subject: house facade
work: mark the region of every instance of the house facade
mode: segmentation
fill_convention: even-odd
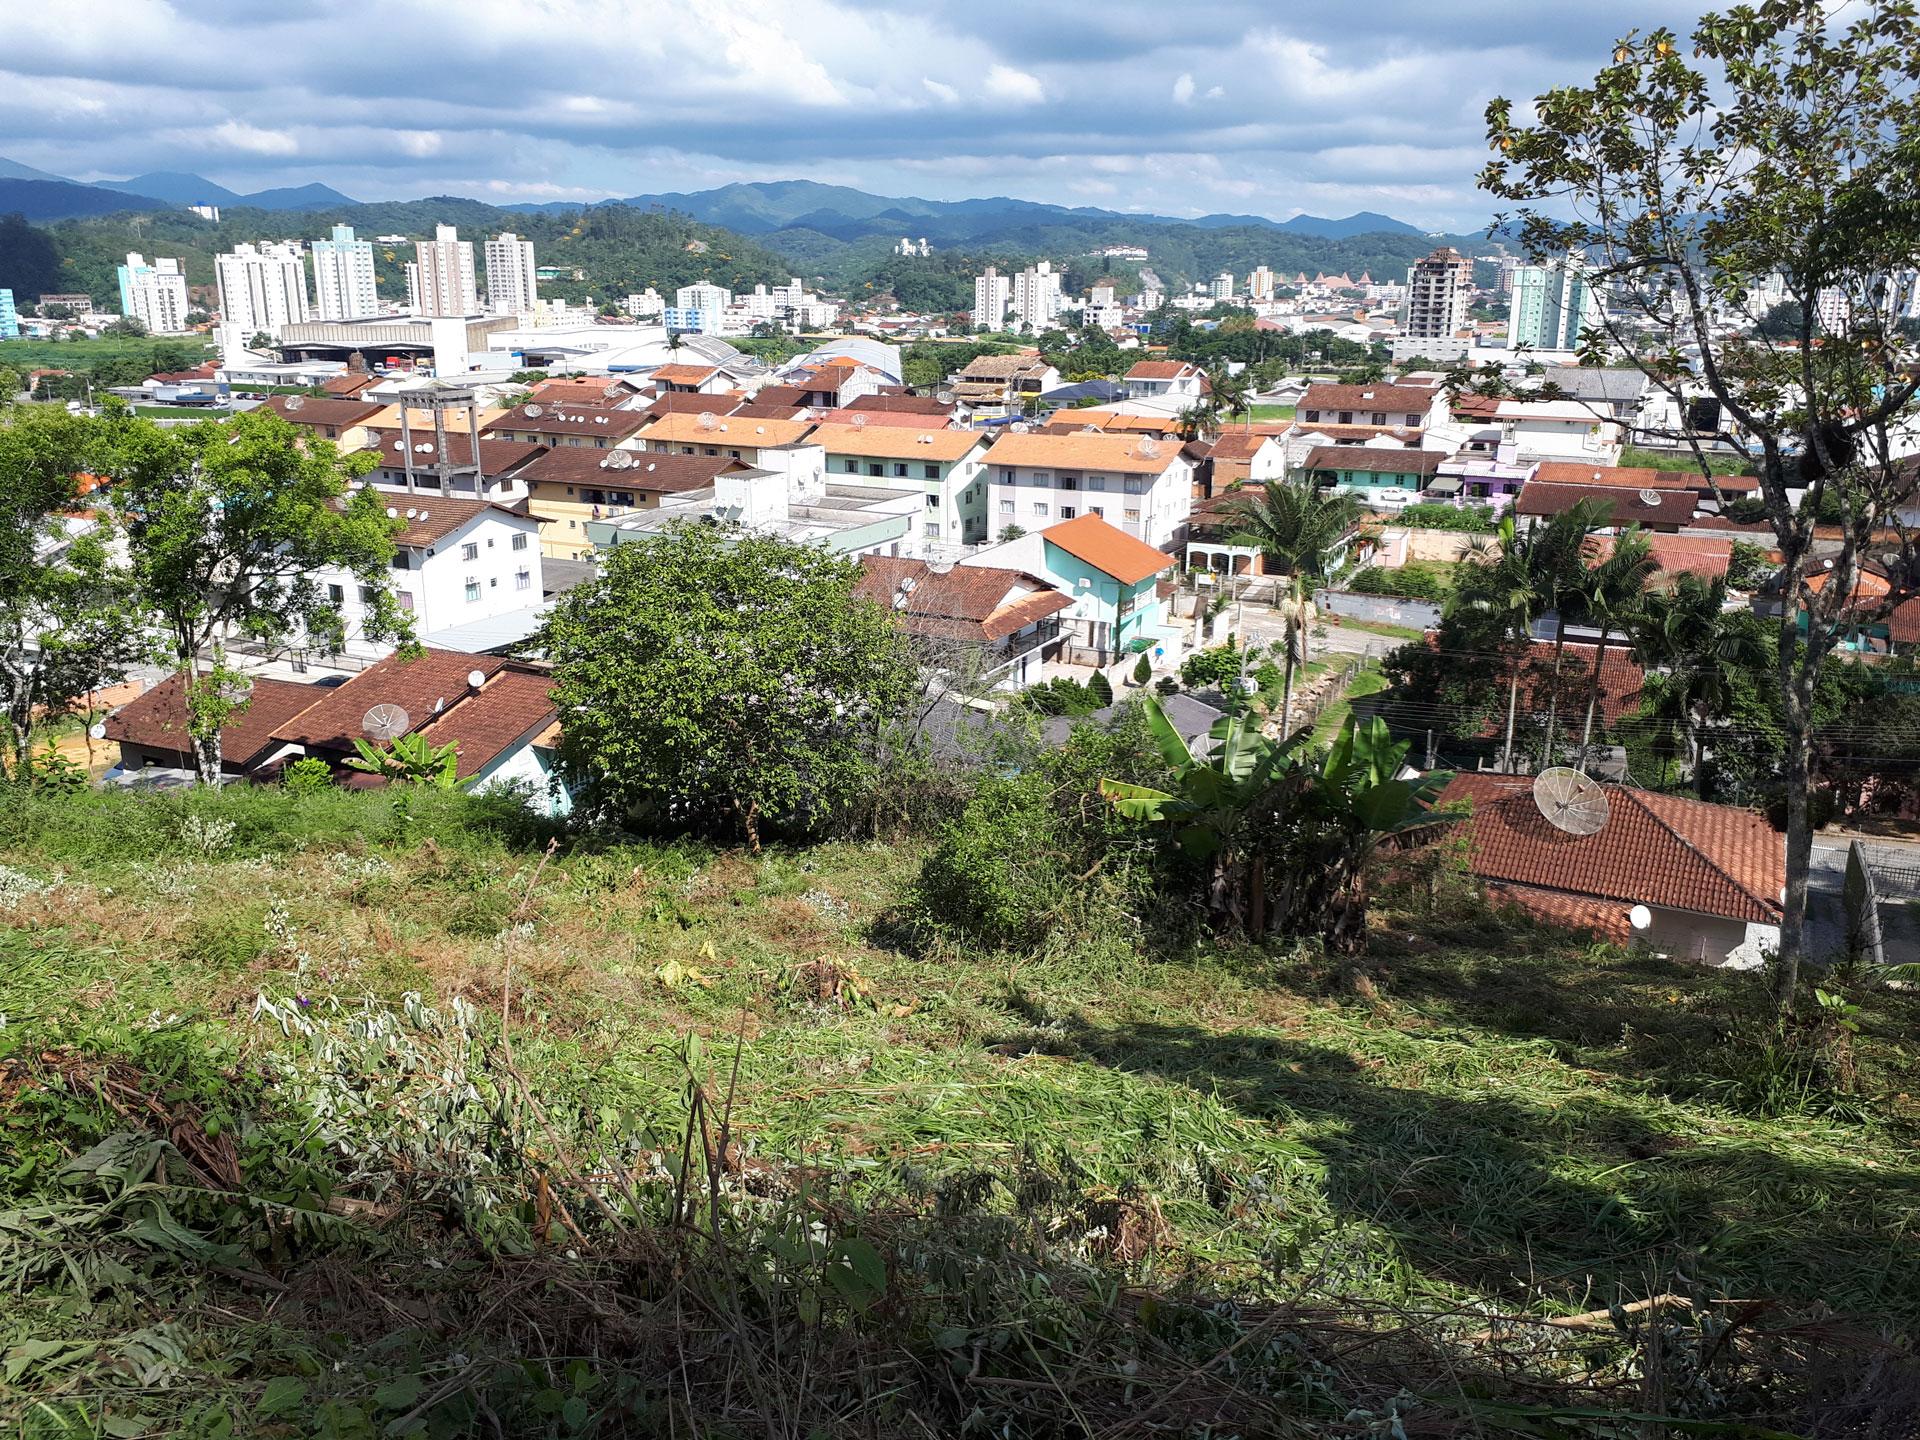
[[[1197,365],[1185,362],[1144,360],[1134,364],[1124,377],[1129,399],[1187,399],[1197,404],[1204,397],[1206,390],[1204,371]]]
[[[1138,654],[1179,648],[1183,631],[1170,617],[1158,592],[1158,578],[1175,567],[1174,559],[1097,516],[1089,513],[970,555],[961,564],[1021,571],[1043,578],[1072,599],[1059,618],[1070,634],[1064,657],[1075,663],[1106,667]]]
[[[1192,501],[1194,465],[1177,442],[1124,434],[1035,432],[1002,435],[986,454],[989,477],[988,531],[998,536],[1010,528],[1037,530],[1085,516],[1096,518],[1155,549],[1168,550],[1184,542]]]
[[[1304,474],[1313,484],[1352,494],[1364,504],[1392,506],[1413,502],[1437,474],[1445,457],[1435,451],[1384,446],[1322,446],[1310,452],[1302,468]]]
[[[824,450],[828,477],[860,477],[864,484],[912,491],[925,496],[925,510],[918,522],[920,538],[926,546],[980,544],[989,537],[988,484],[985,459],[988,437],[978,432],[949,429],[918,429],[910,426],[847,423],[818,425],[807,439]]]

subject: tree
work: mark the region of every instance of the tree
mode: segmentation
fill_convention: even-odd
[[[357,755],[346,759],[345,764],[356,771],[382,777],[390,782],[427,786],[440,789],[454,789],[457,783],[458,765],[458,744],[450,741],[435,747],[419,731],[398,737],[385,747],[376,747],[360,736],[351,736]]]
[[[1894,460],[1896,437],[1915,410],[1920,374],[1915,342],[1897,330],[1892,276],[1920,255],[1920,207],[1913,156],[1920,151],[1920,20],[1907,0],[1873,0],[1837,13],[1815,0],[1767,0],[1700,19],[1689,50],[1666,28],[1626,37],[1590,85],[1557,89],[1534,101],[1532,123],[1516,123],[1512,102],[1497,98],[1486,110],[1493,155],[1481,185],[1522,205],[1515,227],[1532,259],[1588,255],[1591,282],[1618,297],[1601,319],[1601,335],[1622,347],[1684,414],[1701,391],[1720,411],[1707,436],[1676,430],[1711,484],[1710,445],[1733,446],[1753,455],[1762,499],[1784,565],[1778,673],[1786,728],[1787,892],[1772,994],[1783,1017],[1791,1008],[1804,946],[1812,831],[1814,694],[1821,670],[1839,639],[1861,621],[1883,615],[1916,591],[1914,540],[1898,513],[1912,480]],[[1752,312],[1756,281],[1778,274],[1801,322],[1789,341],[1762,333],[1731,338],[1712,322],[1717,309],[1759,320]],[[1825,584],[1808,586],[1816,516],[1826,504],[1838,515],[1839,536]],[[1863,560],[1891,553],[1888,594],[1868,600],[1856,591]],[[1828,296],[1838,324],[1818,334],[1814,316]]]
[[[127,532],[132,573],[140,607],[162,633],[170,658],[186,677],[189,734],[201,783],[218,784],[221,774],[220,728],[247,703],[243,681],[227,664],[225,644],[237,637],[277,650],[296,643],[337,650],[345,639],[344,619],[319,576],[325,571],[348,572],[369,597],[361,627],[368,639],[407,639],[408,631],[391,593],[389,576],[399,522],[388,517],[379,492],[349,484],[375,464],[370,452],[343,456],[328,442],[308,439],[276,415],[257,410],[226,421],[206,421],[169,431],[121,414],[105,421],[105,463],[117,482],[115,500]]]
[[[147,325],[136,317],[123,315],[103,327],[102,333],[107,335],[143,337],[149,333]]]
[[[1556,616],[1548,707],[1541,752],[1541,767],[1553,764],[1553,741],[1557,720],[1560,684],[1569,618],[1578,611],[1591,579],[1587,556],[1589,537],[1604,525],[1604,515],[1597,501],[1582,499],[1554,520],[1559,527],[1534,555],[1542,567],[1537,580],[1540,595]]]
[[[64,518],[79,507],[76,477],[87,469],[93,424],[58,409],[29,412],[0,430],[0,698],[10,755],[0,761],[16,780],[28,778],[34,729],[45,720],[67,714],[91,691],[120,679],[143,651],[143,636],[125,572],[113,564],[100,524],[71,535]]]
[[[1286,646],[1282,712],[1282,734],[1291,732],[1291,694],[1296,667],[1305,658],[1307,635],[1314,616],[1305,582],[1324,583],[1337,566],[1346,539],[1359,518],[1360,508],[1354,497],[1344,492],[1323,490],[1306,480],[1288,482],[1270,481],[1235,502],[1234,514],[1245,536],[1261,548],[1268,573],[1285,577],[1286,590],[1279,607],[1285,631]]]
[[[872,784],[886,729],[905,711],[917,689],[915,666],[887,610],[854,595],[858,566],[825,551],[731,527],[679,523],[652,537],[608,551],[599,577],[564,596],[548,621],[544,642],[554,662],[567,758],[585,788],[585,806],[603,819],[742,836],[756,850],[768,828],[790,834],[818,833],[848,812]]]
[[[1654,711],[1681,730],[1697,796],[1705,800],[1704,736],[1711,717],[1727,715],[1734,674],[1761,670],[1769,660],[1755,618],[1746,612],[1728,613],[1725,608],[1728,583],[1718,576],[1707,582],[1692,574],[1682,574],[1670,589],[1648,595],[1629,629],[1634,653],[1643,666],[1665,670]]]
[[[1637,527],[1629,527],[1617,538],[1612,553],[1590,570],[1579,592],[1582,616],[1588,624],[1599,625],[1579,753],[1581,765],[1585,764],[1602,685],[1604,659],[1611,635],[1632,624],[1640,613],[1646,585],[1659,570],[1646,537]]]
[[[249,337],[246,348],[255,352],[263,352],[271,348],[274,342],[271,335],[264,331],[256,331]]]

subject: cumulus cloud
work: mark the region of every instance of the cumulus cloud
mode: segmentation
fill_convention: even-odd
[[[1026,105],[1043,103],[1046,98],[1045,88],[1039,78],[1030,73],[997,62],[989,68],[984,79],[984,91],[991,98],[1008,103]]]
[[[960,98],[959,91],[953,86],[926,76],[921,82],[924,88],[935,98],[945,104],[956,104]]]
[[[1195,82],[1191,73],[1181,73],[1173,84],[1172,97],[1174,103],[1183,106],[1191,104],[1196,90]]]
[[[217,144],[254,154],[269,156],[289,156],[299,153],[299,143],[288,131],[264,128],[240,121],[228,120],[217,125],[212,132],[212,138]]]

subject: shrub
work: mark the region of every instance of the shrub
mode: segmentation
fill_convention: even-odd
[[[1191,688],[1223,688],[1239,677],[1244,656],[1231,636],[1226,644],[1190,655],[1182,664],[1180,675],[1182,683]]]
[[[1491,506],[1456,506],[1444,503],[1424,502],[1405,506],[1391,522],[1409,528],[1435,529],[1473,533],[1492,533],[1497,527],[1495,512]]]
[[[1356,593],[1388,597],[1409,598],[1439,602],[1447,598],[1450,588],[1440,575],[1425,566],[1411,566],[1399,569],[1370,568],[1360,573],[1346,587]]]
[[[330,766],[321,758],[308,756],[292,761],[282,771],[282,785],[289,794],[304,796],[313,795],[332,788],[333,782]]]
[[[1036,774],[982,778],[960,816],[945,826],[922,868],[915,887],[914,907],[932,929],[1000,949],[1029,949],[1043,937],[1048,918],[1061,897],[1066,878],[1059,863],[1059,836],[1045,781]]]
[[[1133,669],[1132,676],[1135,685],[1144,686],[1150,681],[1152,675],[1152,667],[1150,657],[1142,653]]]

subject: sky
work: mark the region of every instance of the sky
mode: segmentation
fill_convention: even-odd
[[[166,170],[195,172],[237,191],[321,181],[367,201],[452,193],[490,201],[596,199],[793,177],[942,200],[994,195],[1156,214],[1340,215],[1373,209],[1437,231],[1481,228],[1495,207],[1473,184],[1485,156],[1481,114],[1496,93],[1522,101],[1553,85],[1589,80],[1629,28],[1690,27],[1702,0],[1404,0],[1181,3],[1097,0],[316,0],[11,0],[0,8],[0,156],[84,181]]]

